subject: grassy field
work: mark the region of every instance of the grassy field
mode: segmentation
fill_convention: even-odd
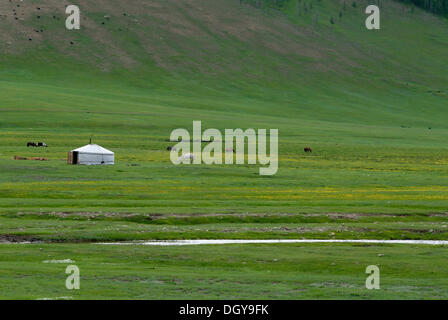
[[[160,247],[105,246],[90,244],[37,244],[33,245],[0,245],[3,253],[0,257],[0,280],[2,284],[1,298],[30,299],[229,299],[413,299],[417,297],[424,299],[447,299],[448,276],[446,266],[447,248],[419,246],[319,245],[248,245]],[[69,290],[65,289],[66,263],[48,263],[48,261],[71,259],[80,268],[81,284],[80,290]],[[367,265],[378,265],[381,271],[381,290],[367,290],[365,286]]]
[[[52,112],[39,108],[29,111],[12,108],[4,110],[0,157],[0,190],[2,197],[0,208],[2,212],[25,212],[82,211],[164,213],[202,213],[211,211],[218,213],[272,212],[277,213],[294,212],[435,213],[446,213],[448,194],[448,150],[444,145],[448,130],[436,127],[430,130],[426,127],[405,128],[379,125],[327,123],[292,119],[282,119],[270,116],[246,115],[233,123],[234,127],[270,128],[273,123],[280,132],[280,156],[278,173],[271,177],[259,177],[258,166],[174,166],[170,161],[166,147],[174,144],[168,141],[171,128],[184,127],[191,130],[193,119],[203,119],[205,128],[224,128],[229,119],[211,118],[213,112],[190,110],[179,113],[172,111],[163,115],[164,108],[148,104],[149,112],[124,113],[117,111],[75,111],[56,110]],[[67,152],[87,143],[90,133],[94,133],[94,141],[116,152],[116,165],[112,167],[73,167],[66,164]],[[48,157],[49,162],[13,161],[15,155]],[[26,141],[46,141],[51,146],[47,149],[26,148]],[[303,147],[310,145],[313,149],[313,154],[303,154]],[[35,100],[23,104],[39,104],[37,96],[32,94]],[[12,130],[15,122],[22,122],[22,127]],[[13,101],[21,100],[22,94],[17,94]],[[143,133],[146,123],[147,133]]]
[[[284,1],[281,7],[265,2],[211,0],[159,1],[78,0],[83,17],[81,31],[67,31],[64,27],[64,6],[55,0],[14,2],[0,3],[0,164],[0,241],[46,241],[28,245],[0,244],[0,276],[1,298],[37,298],[70,296],[74,298],[259,298],[331,298],[373,299],[408,298],[446,298],[445,247],[333,245],[265,245],[169,247],[164,248],[101,246],[89,242],[153,239],[302,239],[448,239],[448,59],[448,20],[393,1],[382,1],[380,31],[367,31],[364,26],[366,1],[347,2],[332,0]],[[259,176],[259,165],[172,165],[168,150],[170,132],[177,127],[192,130],[192,121],[201,120],[204,128],[253,128],[279,129],[279,170],[275,176]],[[94,142],[115,152],[115,166],[67,166],[67,152],[88,143],[91,134]],[[64,286],[64,266],[41,263],[48,258],[74,259],[84,275],[80,292],[68,292]],[[382,289],[372,292],[363,288],[366,265],[380,264],[385,276]],[[15,155],[25,157],[47,157],[48,161],[13,161]],[[27,141],[45,141],[49,148],[26,148]],[[313,154],[304,154],[303,147],[312,147]]]

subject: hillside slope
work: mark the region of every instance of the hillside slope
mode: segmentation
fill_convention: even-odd
[[[199,98],[246,98],[275,105],[284,110],[288,117],[334,121],[390,123],[396,125],[404,118],[405,124],[426,126],[433,122],[433,126],[446,126],[439,113],[446,115],[448,60],[448,30],[446,20],[392,1],[384,1],[381,10],[381,31],[367,31],[364,26],[366,1],[357,1],[357,7],[334,0],[310,0],[284,1],[281,8],[268,7],[269,2],[235,1],[228,0],[148,1],[134,0],[125,2],[116,0],[76,1],[82,12],[82,29],[78,32],[65,30],[65,6],[70,3],[55,0],[27,1],[13,0],[0,4],[1,19],[0,24],[1,62],[0,79],[23,83],[27,80],[50,84],[84,87],[85,79],[97,77],[97,87],[115,85],[124,88],[150,90],[156,94],[190,96],[194,91]],[[277,114],[264,108],[251,109],[243,105],[236,108],[258,113]],[[222,106],[210,105],[206,107],[222,111]],[[363,116],[373,111],[376,115]],[[332,16],[335,24],[329,23]]]

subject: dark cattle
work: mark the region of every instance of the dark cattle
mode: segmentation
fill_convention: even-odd
[[[43,142],[38,142],[37,146],[40,147],[47,147],[47,144]]]
[[[33,142],[28,142],[27,145],[27,147],[31,147],[30,146],[34,147],[38,146]]]
[[[304,150],[305,153],[310,152],[308,153],[312,153],[312,149],[308,147],[305,147]]]

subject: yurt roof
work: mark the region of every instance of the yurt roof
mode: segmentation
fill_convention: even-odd
[[[107,154],[111,155],[115,154],[113,152],[102,147],[96,144],[89,144],[71,151],[76,151],[81,153],[100,154]]]

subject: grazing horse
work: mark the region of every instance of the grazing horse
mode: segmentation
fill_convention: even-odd
[[[309,147],[305,147],[304,150],[305,153],[310,152],[308,153],[312,153],[312,149]]]
[[[33,146],[31,147],[37,147],[37,145],[33,142],[29,142],[27,143],[27,147]]]

